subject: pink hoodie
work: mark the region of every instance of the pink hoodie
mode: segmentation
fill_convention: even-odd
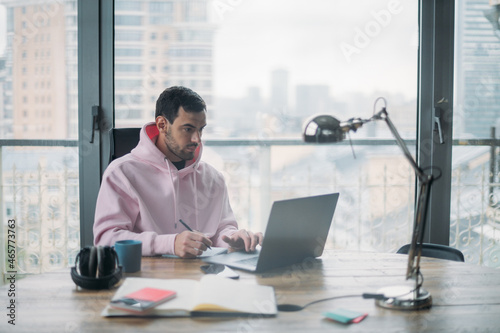
[[[199,146],[192,161],[186,161],[186,167],[179,171],[155,145],[158,135],[158,131],[154,122],[145,125],[141,131],[139,144],[131,153],[113,161],[105,171],[97,200],[95,218],[93,229],[95,245],[113,245],[117,240],[136,239],[142,241],[142,253],[146,256],[165,254],[174,254],[174,241],[177,234],[186,230],[184,226],[178,222],[180,218],[193,229],[203,233],[212,240],[214,247],[228,247],[222,239],[223,235],[230,235],[237,231],[237,223],[229,203],[227,189],[222,174],[210,165],[201,161],[202,145]]]

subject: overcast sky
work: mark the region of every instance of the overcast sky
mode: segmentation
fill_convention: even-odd
[[[416,96],[417,50],[418,33],[417,28],[417,1],[366,0],[362,1],[290,0],[244,0],[240,1],[218,1],[225,3],[236,3],[230,9],[223,7],[227,11],[215,10],[214,21],[219,25],[215,45],[215,82],[216,96],[243,95],[247,86],[252,85],[269,88],[270,73],[274,68],[288,69],[292,88],[297,83],[330,85],[333,96],[352,91],[372,92],[379,90],[403,93],[407,96]]]

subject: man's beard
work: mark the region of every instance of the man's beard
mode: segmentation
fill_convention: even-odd
[[[179,146],[173,137],[171,133],[171,132],[170,128],[166,133],[165,139],[165,143],[170,152],[174,154],[176,156],[183,160],[191,160],[195,157],[195,152],[185,151]],[[195,143],[187,146],[187,147],[191,147],[192,146],[196,147],[198,145]]]

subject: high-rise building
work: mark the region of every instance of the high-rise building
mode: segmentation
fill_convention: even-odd
[[[0,138],[11,138],[12,136],[11,129],[12,131],[12,115],[7,114],[5,107],[6,103],[5,94],[5,77],[6,79],[5,57],[0,57]]]
[[[74,59],[76,63],[76,34],[72,40],[67,34],[66,24],[76,26],[76,16],[71,20],[67,15],[66,10],[70,3],[76,9],[76,0],[44,2],[33,0],[1,0],[1,4],[5,5],[7,12],[7,34],[6,57],[5,96],[4,106],[6,115],[12,116],[12,129],[7,129],[4,133],[12,132],[12,138],[32,139],[63,138],[69,137],[69,118],[76,115],[76,109],[68,109],[68,89],[67,59],[68,45],[72,44],[74,51]]]
[[[277,69],[272,71],[271,76],[271,90],[270,105],[272,109],[277,109],[282,112],[287,110],[288,106],[288,71],[284,69]]]
[[[454,126],[454,137],[470,136],[484,138],[490,137],[490,128],[496,125],[500,117],[500,38],[495,35],[491,24],[486,17],[484,12],[492,9],[487,0],[467,0],[456,2],[456,16],[455,67],[455,82],[457,82],[455,89]]]
[[[179,85],[188,87],[199,93],[209,105],[213,102],[212,81],[213,38],[215,27],[209,20],[207,0],[143,1],[126,1],[116,0],[115,5],[115,116],[117,127],[139,126],[154,119],[155,102],[159,94],[168,86]]]

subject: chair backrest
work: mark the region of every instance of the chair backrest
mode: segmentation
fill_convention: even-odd
[[[141,128],[112,128],[110,131],[110,162],[115,159],[120,157],[130,152],[134,148],[136,147],[139,141]]]
[[[422,256],[443,259],[458,261],[463,262],[465,261],[463,253],[459,250],[455,248],[448,246],[444,245],[427,243],[422,243]],[[397,252],[401,254],[408,254],[410,248],[410,244],[406,244],[400,248]]]

